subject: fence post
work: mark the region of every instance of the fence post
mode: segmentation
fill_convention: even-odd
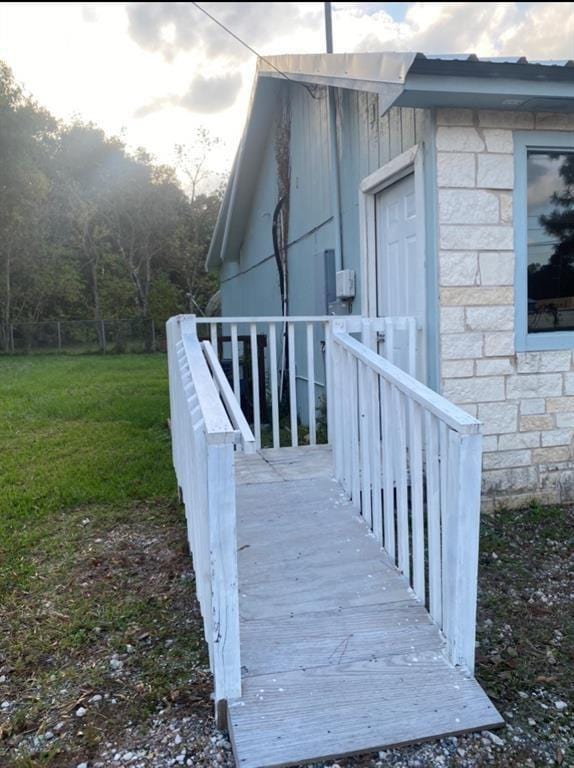
[[[11,352],[13,355],[15,350],[14,339],[14,327],[12,323],[10,326],[10,344]]]
[[[61,323],[58,319],[57,324],[57,334],[58,350],[60,353],[62,348],[61,329]]]
[[[106,343],[105,326],[105,322],[106,321],[102,320],[100,321],[101,327],[102,351],[104,355],[105,353],[106,355]]]
[[[156,350],[156,340],[155,323],[153,317],[151,320],[151,332],[152,342],[151,347],[153,352],[157,351]]]
[[[481,477],[482,439],[481,433],[461,434],[449,429],[445,516],[443,531],[445,542],[443,564],[443,628],[447,643],[447,652],[452,663],[466,667],[472,673],[474,669],[477,589],[479,541]]]

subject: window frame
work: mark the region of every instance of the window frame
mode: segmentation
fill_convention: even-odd
[[[513,216],[515,255],[515,340],[517,352],[574,349],[574,331],[557,331],[533,333],[528,333],[528,290],[527,281],[528,277],[527,260],[528,256],[527,233],[527,151],[550,151],[563,150],[567,152],[574,152],[574,137],[571,132],[551,131],[516,131],[514,135],[514,168],[515,172],[514,187]]]

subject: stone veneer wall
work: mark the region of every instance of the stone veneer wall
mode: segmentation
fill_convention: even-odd
[[[533,498],[552,503],[574,500],[574,377],[573,350],[515,353],[514,310],[513,155],[513,130],[541,129],[573,132],[574,115],[501,111],[479,111],[447,109],[437,111],[436,149],[437,153],[441,384],[444,395],[480,419],[484,426],[483,489],[485,508],[501,505],[522,505]]]

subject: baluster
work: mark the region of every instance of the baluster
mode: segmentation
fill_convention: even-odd
[[[351,366],[350,384],[351,386],[350,409],[350,416],[349,420],[351,428],[351,498],[354,506],[360,511],[360,459],[359,436],[359,422],[360,418],[358,400],[358,359],[353,355],[350,356]]]
[[[374,416],[371,412],[371,399],[369,395],[369,372],[366,366],[361,362],[357,360],[358,374],[358,391],[359,439],[361,502],[361,513],[372,530],[373,524],[371,494],[370,434],[372,421]]]
[[[398,566],[406,578],[410,580],[409,528],[408,511],[407,466],[406,441],[406,420],[404,396],[397,388],[393,388],[393,407],[396,418],[395,423],[396,430],[395,435],[396,496],[397,500],[397,526],[398,548]]]
[[[394,483],[394,466],[393,455],[394,449],[393,432],[394,416],[392,398],[392,389],[390,383],[385,380],[380,380],[380,389],[382,404],[382,423],[383,469],[384,533],[384,548],[395,563],[396,557],[395,516]]]
[[[238,340],[238,331],[236,323],[231,323],[231,337],[232,359],[233,390],[236,398],[239,403],[241,402],[240,383],[239,355]]]
[[[271,399],[272,411],[272,420],[273,448],[280,448],[279,410],[278,395],[277,347],[276,334],[276,328],[275,323],[270,323],[268,336],[269,348],[270,372]]]
[[[381,437],[380,432],[381,426],[380,407],[378,395],[379,379],[374,371],[368,370],[369,388],[369,397],[371,405],[371,412],[369,428],[370,440],[369,458],[372,489],[372,507],[373,531],[381,547],[383,546],[381,483],[382,479],[381,466]]]
[[[415,402],[409,399],[409,421],[411,434],[409,444],[411,503],[413,575],[413,588],[418,598],[424,603],[425,597],[424,526],[423,493],[422,448],[422,440],[421,407]]]
[[[216,355],[219,359],[218,340],[218,331],[217,324],[213,321],[210,325],[210,336],[211,344]]]
[[[297,406],[296,364],[295,347],[295,334],[294,323],[288,322],[288,357],[289,379],[290,420],[291,434],[291,443],[293,447],[298,447],[298,429]]]
[[[341,419],[340,421],[341,427],[343,454],[343,486],[349,498],[351,498],[352,488],[351,427],[352,413],[347,410],[351,408],[351,354],[346,350],[341,348],[342,358],[341,373],[340,377],[341,385]]]
[[[440,472],[438,448],[438,426],[436,417],[426,411],[425,416],[425,443],[427,515],[428,547],[429,610],[432,617],[438,625],[442,627],[442,602],[440,524],[441,507],[440,502]]]
[[[308,389],[309,430],[309,444],[313,446],[316,445],[316,411],[315,388],[314,346],[314,334],[313,323],[307,323],[307,367]]]
[[[257,327],[255,323],[251,323],[250,328],[251,369],[252,375],[252,387],[254,430],[257,450],[261,448],[261,432],[259,390],[259,372],[258,361],[257,338]]]

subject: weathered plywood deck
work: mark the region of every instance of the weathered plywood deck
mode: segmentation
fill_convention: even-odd
[[[439,736],[500,725],[502,720],[476,681],[450,665],[444,654],[441,635],[349,502],[331,475],[331,455],[324,446],[293,449],[267,450],[251,456],[238,455],[236,462],[242,670],[242,698],[229,704],[230,733],[238,766],[242,768],[283,765],[378,749]]]

